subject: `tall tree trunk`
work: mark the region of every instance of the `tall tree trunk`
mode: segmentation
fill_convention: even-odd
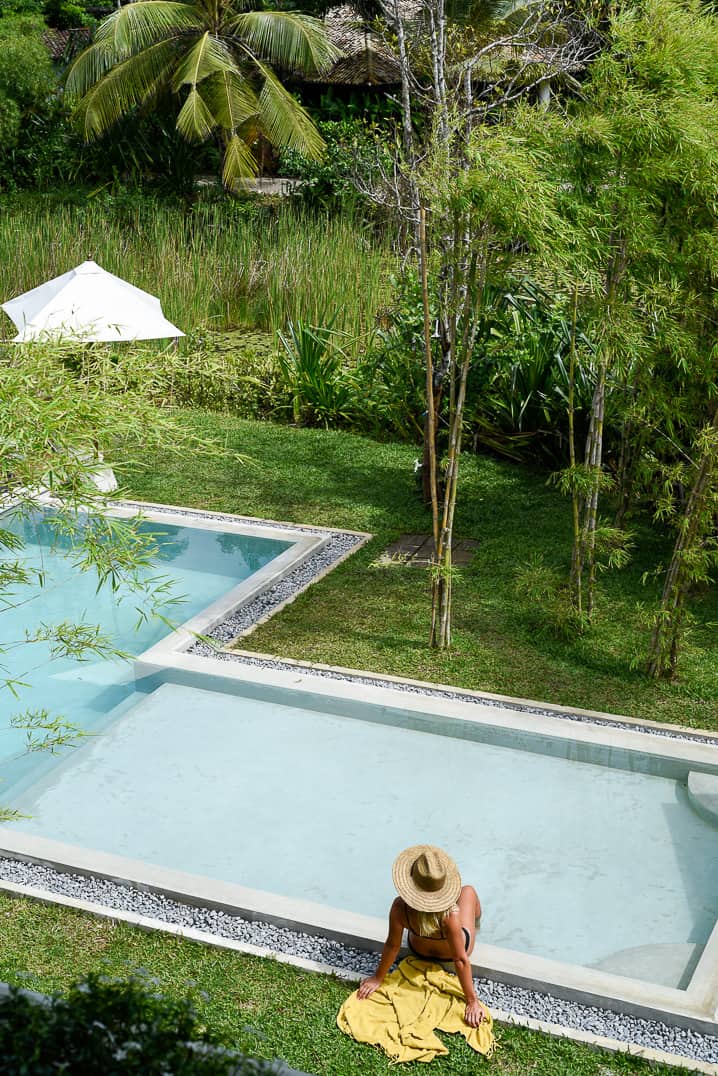
[[[569,455],[571,478],[572,521],[573,535],[570,582],[570,588],[573,604],[579,616],[583,614],[582,587],[582,574],[579,569],[581,534],[579,504],[580,500],[576,482],[575,403],[576,347],[577,314],[578,300],[578,284],[576,283],[573,291],[569,367],[568,408]]]

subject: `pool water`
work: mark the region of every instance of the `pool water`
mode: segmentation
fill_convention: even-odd
[[[136,656],[173,630],[158,617],[138,624],[138,609],[142,597],[125,588],[114,594],[108,585],[98,591],[95,571],[82,572],[75,568],[69,542],[53,528],[50,512],[29,520],[0,515],[0,527],[23,537],[24,546],[18,558],[29,568],[44,572],[44,585],[14,586],[11,595],[3,591],[7,606],[0,606],[0,645],[7,646],[43,625],[64,623],[100,625],[117,649]],[[0,796],[6,802],[14,781],[26,779],[27,773],[47,766],[50,760],[43,754],[25,755],[26,731],[8,727],[11,715],[44,708],[88,732],[98,731],[110,713],[114,713],[135,691],[132,661],[89,656],[85,661],[51,656],[49,643],[35,643],[16,647],[0,657],[6,669],[3,675],[25,682],[16,699],[7,689],[0,692]],[[143,573],[144,577],[171,581],[171,594],[180,604],[166,606],[168,620],[183,623],[287,549],[290,542],[147,521],[140,529],[155,536],[158,549],[154,566]]]
[[[15,827],[27,832],[371,916],[384,916],[392,899],[391,864],[397,850],[412,843],[434,843],[449,849],[485,903],[482,941],[589,967],[625,950],[642,946],[704,944],[718,916],[718,830],[691,810],[683,784],[673,779],[404,727],[387,714],[385,724],[275,702],[167,683],[137,700],[124,717],[19,802],[34,818]]]

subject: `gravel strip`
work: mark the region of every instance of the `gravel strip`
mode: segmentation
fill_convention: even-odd
[[[221,911],[185,905],[155,893],[150,893],[106,880],[60,872],[48,867],[0,857],[0,878],[10,882],[45,889],[52,892],[155,918],[171,924],[195,928],[217,936],[267,948],[275,952],[306,958],[363,974],[373,973],[378,955],[342,945],[335,941],[260,922],[250,922]],[[718,1063],[718,1037],[585,1005],[484,978],[476,978],[476,986],[481,998],[489,1007],[618,1040],[665,1051],[699,1061]]]
[[[312,555],[278,581],[247,602],[241,605],[210,632],[209,636],[222,647],[271,614],[276,608],[305,589],[323,572],[366,540],[361,536],[338,532],[332,535],[319,551]],[[208,643],[196,642],[187,649],[189,653],[232,659],[232,655],[218,654]]]
[[[328,669],[319,669],[273,658],[253,657],[247,655],[214,650],[208,643],[197,643],[190,649],[195,653],[245,665],[294,672],[300,669],[305,674],[331,680],[346,681],[368,686],[387,687],[404,693],[462,702],[475,702],[506,710],[562,719],[575,722],[632,731],[640,731],[674,740],[718,746],[718,737],[682,734],[673,730],[650,727],[642,730],[640,725],[607,718],[596,719],[584,714],[560,711],[517,702],[497,700],[465,691],[459,692],[427,686],[391,681],[358,673],[354,674]],[[221,641],[216,633],[222,631],[224,623],[208,635]]]

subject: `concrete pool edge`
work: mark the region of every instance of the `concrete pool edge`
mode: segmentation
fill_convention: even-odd
[[[330,975],[349,983],[358,982],[364,976],[360,972],[250,943],[228,938],[195,928],[167,922],[161,919],[79,898],[63,895],[36,887],[0,880],[0,891],[10,897],[31,900],[51,905],[60,905],[101,919],[124,923],[142,931],[162,933],[199,944],[284,963],[312,973]],[[633,1042],[629,1039],[620,1039],[599,1035],[591,1031],[555,1023],[500,1009],[492,1005],[491,1012],[496,1023],[508,1026],[515,1026],[542,1033],[554,1038],[565,1039],[602,1051],[622,1053],[654,1063],[711,1076],[718,1074],[718,1064],[694,1059],[681,1054],[658,1049]]]
[[[245,629],[237,633],[238,638],[247,634],[283,609],[312,584],[317,582],[369,541],[374,536],[370,533],[339,528],[311,526],[247,516],[134,500],[122,500],[113,504],[113,512],[130,515],[140,512],[144,518],[158,522],[179,522],[185,526],[254,536],[291,542],[292,546],[239,586],[227,592],[189,621],[183,624],[145,653],[157,658],[186,650],[197,643],[197,636],[208,636],[236,613],[286,580],[314,556],[323,552],[333,539],[354,538],[354,543],[312,572],[310,577],[291,589],[289,594],[274,602]]]
[[[669,733],[675,738],[700,742],[706,740],[718,744],[718,731],[655,721],[607,712],[460,687],[439,682],[425,681],[378,672],[285,657],[260,651],[244,650],[230,644],[220,649],[227,658],[236,659],[237,664],[276,665],[287,666],[317,677],[375,681],[379,684],[436,696],[449,694],[469,702],[492,703],[533,713],[534,709],[545,711],[565,720],[575,718],[599,725],[627,725],[638,731],[661,734]]]

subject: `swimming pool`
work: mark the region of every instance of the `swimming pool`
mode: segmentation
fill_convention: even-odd
[[[95,571],[78,571],[69,537],[53,527],[53,509],[27,517],[2,514],[2,527],[23,538],[20,560],[29,571],[42,573],[44,585],[13,586],[11,593],[4,589],[1,626],[4,646],[34,634],[41,625],[74,624],[99,625],[117,649],[135,657],[173,632],[172,621],[188,640],[209,627],[217,615],[278,578],[322,543],[321,537],[266,527],[237,527],[216,521],[145,511],[139,529],[152,537],[157,549],[152,567],[138,573],[142,579],[170,582],[169,594],[176,602],[163,610],[170,624],[157,617],[142,620],[139,616],[142,597],[125,586],[114,593],[108,585],[98,591]],[[62,717],[87,733],[97,733],[112,715],[117,716],[135,693],[135,676],[132,661],[98,656],[83,661],[52,656],[50,641],[17,646],[1,657],[8,676],[24,683],[16,700],[8,690],[0,693],[0,795],[7,797],[31,776],[55,763],[54,758],[41,754],[25,755],[25,730],[9,725],[12,714],[47,709],[53,717]],[[134,514],[130,509],[114,511],[119,521]]]
[[[476,960],[500,976],[567,989],[576,995],[617,999],[634,1010],[692,1014],[698,1022],[713,1019],[718,1001],[718,824],[697,811],[687,792],[689,774],[718,776],[718,747],[514,710],[458,693],[455,698],[398,685],[321,679],[308,669],[257,668],[188,653],[186,629],[144,644],[119,702],[105,717],[102,734],[5,790],[5,799],[34,817],[4,828],[0,845],[10,851],[163,888],[168,892],[368,944],[381,940],[392,892],[390,867],[397,848],[424,841],[447,847],[482,897],[486,913]]]

